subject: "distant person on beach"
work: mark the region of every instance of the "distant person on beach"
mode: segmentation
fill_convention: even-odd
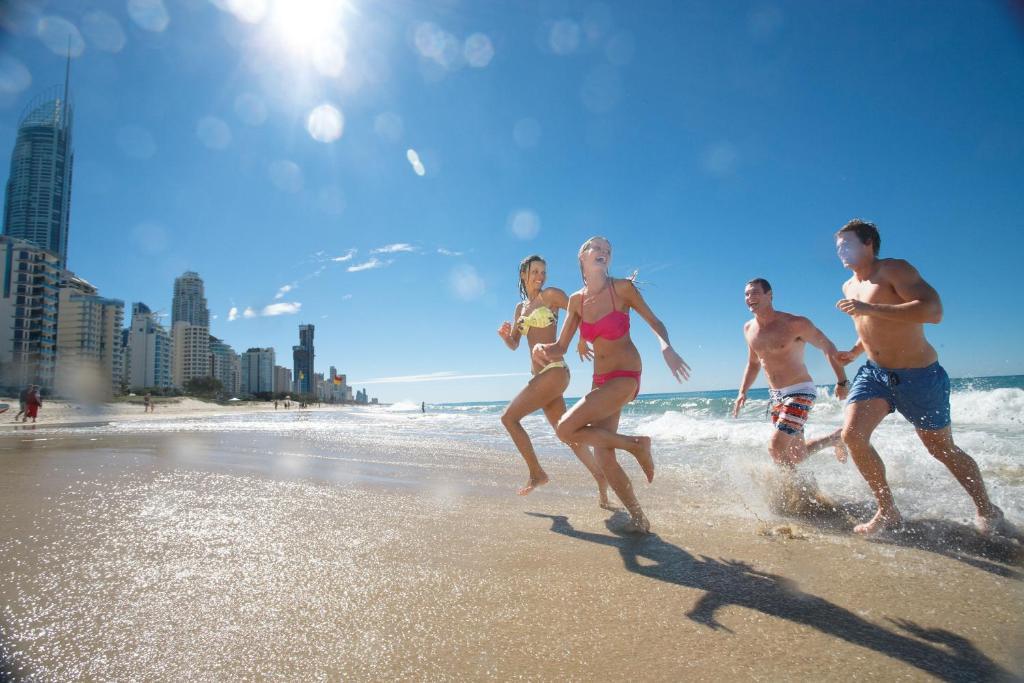
[[[38,385],[32,385],[27,397],[25,415],[22,421],[27,422],[28,418],[32,417],[32,422],[35,424],[39,409],[42,405],[41,397]]]
[[[850,363],[863,351],[869,358],[855,375],[849,393],[842,436],[856,464],[876,498],[878,507],[872,519],[855,527],[854,532],[868,535],[901,525],[902,520],[886,478],[885,465],[870,442],[873,431],[887,415],[897,410],[915,426],[918,436],[931,455],[945,465],[971,497],[976,507],[976,527],[984,536],[1000,530],[1004,522],[1002,510],[991,502],[976,462],[953,442],[950,414],[950,385],[948,375],[939,363],[936,351],[924,337],[923,323],[939,324],[943,313],[940,297],[911,264],[901,259],[879,259],[880,235],[874,224],[854,218],[836,233],[837,254],[843,265],[854,273],[843,285],[843,297],[835,306],[852,318],[859,338],[851,350],[837,355],[842,362]]]
[[[734,402],[732,415],[736,418],[747,400],[747,393],[762,368],[769,383],[772,422],[774,427],[768,450],[774,461],[784,467],[793,468],[811,454],[832,445],[840,462],[846,462],[847,451],[841,440],[841,428],[826,436],[809,441],[805,440],[804,426],[817,397],[817,390],[804,362],[805,348],[808,343],[822,351],[828,359],[836,375],[835,394],[840,399],[846,398],[848,382],[843,364],[835,357],[838,351],[833,343],[807,318],[779,311],[774,308],[772,287],[765,278],[756,278],[747,283],[744,292],[746,306],[755,316],[745,324],[743,330],[748,349],[748,358],[737,397]]]
[[[144,396],[143,400],[144,406],[144,413],[153,412],[153,402],[152,397],[150,392],[147,392]]]
[[[531,355],[531,370],[533,377],[502,413],[501,420],[528,467],[528,481],[517,493],[523,497],[549,481],[549,477],[540,464],[528,434],[521,424],[523,418],[540,409],[554,429],[567,410],[563,396],[570,379],[568,366],[561,359],[542,362]],[[509,349],[517,350],[524,335],[531,350],[535,344],[554,342],[557,331],[557,311],[566,307],[568,299],[564,291],[553,287],[545,288],[546,276],[546,263],[540,255],[530,255],[519,264],[518,285],[521,300],[514,308],[513,321],[504,321],[497,333]],[[590,448],[580,443],[574,443],[569,446],[596,480],[599,491],[599,506],[608,507],[607,481]]]
[[[19,404],[20,408],[14,419],[16,423],[24,414],[26,412],[28,397],[32,389],[32,385],[27,385],[19,394]]]
[[[421,402],[421,413],[424,413],[425,415],[425,402]]]
[[[658,336],[664,358],[673,376],[680,381],[689,378],[690,368],[671,346],[667,329],[648,306],[631,279],[613,279],[609,274],[612,252],[611,244],[604,237],[592,237],[579,248],[578,257],[584,286],[569,298],[567,317],[557,342],[535,345],[533,352],[535,361],[541,364],[561,361],[578,329],[581,339],[577,349],[582,359],[592,359],[594,363],[592,390],[569,410],[558,423],[558,437],[567,443],[593,446],[596,457],[609,483],[629,512],[630,520],[624,531],[647,533],[651,527],[633,491],[632,482],[616,460],[615,449],[626,450],[635,457],[649,482],[654,478],[654,467],[650,438],[646,436],[630,436],[617,433],[622,408],[639,395],[642,364],[640,354],[631,340],[629,310],[634,308]]]

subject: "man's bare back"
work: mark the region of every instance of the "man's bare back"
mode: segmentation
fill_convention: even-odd
[[[878,312],[874,315],[862,314],[856,304],[852,304],[854,324],[864,351],[873,362],[883,368],[921,368],[936,362],[938,354],[925,338],[923,326],[924,322],[937,322],[941,317],[941,305],[938,295],[911,264],[901,259],[878,259],[868,276],[861,280],[856,273],[842,285],[845,299],[883,308],[894,306],[896,310]],[[922,310],[917,319],[908,319],[906,310],[897,310],[909,302],[922,302],[932,310]]]
[[[811,322],[806,318],[775,310],[775,316],[769,321],[763,324],[755,318],[747,322],[744,327],[744,333],[749,347],[758,358],[771,388],[777,389],[803,382],[810,382],[811,378],[804,361],[806,340],[803,336],[809,328],[813,329]]]

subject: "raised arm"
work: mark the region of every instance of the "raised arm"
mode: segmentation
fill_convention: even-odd
[[[516,350],[519,346],[521,335],[518,327],[518,323],[522,309],[524,305],[521,301],[515,308],[513,317],[513,321],[504,321],[498,330],[498,335],[504,342],[509,349]]]
[[[737,417],[740,410],[745,404],[748,390],[755,380],[761,369],[761,362],[748,343],[748,357],[741,382],[741,386],[735,400],[732,413],[733,417]]]
[[[645,301],[633,282],[628,280],[617,280],[613,283],[620,298],[628,303],[649,325],[656,335],[660,343],[663,356],[673,376],[679,381],[688,380],[690,375],[690,368],[686,363],[676,352],[670,343],[667,328],[655,315]]]
[[[893,259],[885,264],[885,274],[896,292],[905,302],[898,304],[886,304],[868,303],[853,299],[842,299],[837,304],[838,308],[851,316],[868,315],[896,321],[912,323],[929,323],[936,324],[942,321],[943,310],[939,295],[921,276],[911,264],[903,260]]]
[[[839,352],[834,343],[807,318],[799,318],[797,324],[798,335],[808,343],[822,351],[831,365],[836,376],[836,395],[841,399],[845,398],[848,388],[848,381],[845,370],[845,364],[838,358]]]

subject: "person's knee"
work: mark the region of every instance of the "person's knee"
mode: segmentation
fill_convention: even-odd
[[[869,435],[865,435],[862,431],[850,425],[845,425],[842,429],[841,434],[841,438],[844,444],[852,450],[856,451],[867,447],[869,443]]]
[[[575,427],[571,423],[563,418],[559,420],[555,428],[556,434],[560,440],[568,444],[574,443],[578,440],[573,437],[576,431]]]
[[[511,412],[507,409],[501,414],[501,421],[506,429],[511,429],[519,424],[519,417]]]

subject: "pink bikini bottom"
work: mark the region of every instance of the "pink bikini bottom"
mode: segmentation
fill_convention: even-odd
[[[641,371],[619,370],[593,375],[593,386],[596,387],[603,385],[609,380],[621,377],[629,377],[636,380],[637,386],[635,393],[631,400],[635,399],[638,395],[640,386]]]

